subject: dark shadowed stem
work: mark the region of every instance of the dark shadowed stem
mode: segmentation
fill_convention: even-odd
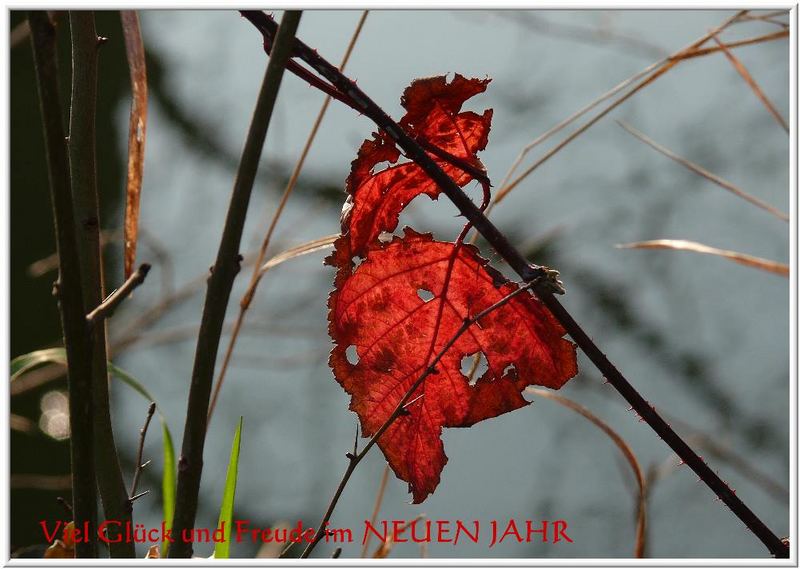
[[[775,557],[788,558],[790,550],[736,495],[734,491],[703,461],[636,390],[607,358],[553,295],[547,279],[541,279],[534,290],[573,339],[607,380],[629,403],[635,412],[656,432],[767,548]],[[293,55],[300,58],[357,106],[358,110],[370,119],[393,139],[409,159],[421,167],[497,252],[524,281],[541,278],[547,272],[544,268],[529,264],[522,255],[460,188],[400,126],[394,121],[351,80],[300,40],[295,40]],[[265,47],[269,47],[275,34],[275,21],[262,12],[246,10],[243,14],[265,37]]]
[[[90,309],[99,305],[105,296],[104,291],[96,169],[96,136],[97,60],[99,45],[95,29],[94,11],[71,11],[69,15],[72,45],[72,87],[68,145],[73,195],[78,233],[77,246],[81,269],[84,306]],[[92,374],[94,433],[94,449],[98,487],[106,519],[119,521],[123,524],[131,520],[131,513],[115,443],[110,413],[105,325],[91,327],[92,341]],[[120,525],[108,527],[110,539],[109,550],[112,557],[135,558],[135,545],[131,540],[115,539],[121,535]]]
[[[90,535],[95,535],[97,525],[95,469],[93,439],[92,369],[91,364],[92,343],[81,288],[81,270],[77,247],[75,216],[70,186],[70,172],[60,99],[55,44],[55,29],[44,11],[29,12],[29,18],[37,83],[44,129],[45,147],[59,261],[59,278],[54,289],[59,305],[67,358],[69,399],[72,500],[76,527],[89,526]],[[76,557],[97,557],[97,543],[95,539],[76,541]]]
[[[203,463],[203,453],[209,404],[216,359],[226,310],[234,280],[239,271],[242,258],[239,249],[253,184],[284,69],[301,15],[300,11],[287,11],[282,21],[260,90],[240,162],[215,263],[209,278],[193,367],[181,455],[178,464],[178,477],[173,529],[175,540],[168,551],[171,558],[184,558],[192,556],[192,544],[182,538],[184,532],[192,531],[195,522]]]
[[[307,559],[315,547],[326,536],[326,527],[341,496],[352,474],[357,466],[369,451],[400,416],[407,412],[407,407],[417,401],[422,395],[415,398],[411,402],[412,397],[428,376],[434,373],[440,360],[455,343],[471,326],[490,313],[504,305],[517,295],[533,287],[537,281],[532,281],[522,286],[471,318],[465,318],[462,324],[445,345],[434,357],[426,368],[405,393],[391,414],[372,436],[361,451],[346,454],[349,464],[319,525],[313,540],[308,545],[300,557]]]
[[[151,267],[148,263],[143,263],[120,287],[112,292],[102,303],[89,313],[86,317],[90,325],[96,326],[111,316],[116,308],[128,297],[132,294],[133,290],[143,283]]]

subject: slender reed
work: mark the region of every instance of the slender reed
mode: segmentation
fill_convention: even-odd
[[[208,422],[210,423],[233,353],[237,341],[246,315],[261,279],[266,272],[261,270],[278,222],[299,178],[309,152],[331,101],[332,97],[327,95],[320,109],[298,160],[294,168],[264,237],[255,262],[248,287],[241,299],[239,313],[235,321],[214,389],[208,411]],[[366,20],[369,10],[364,10],[358,22],[339,66],[340,70],[344,71]]]
[[[178,477],[173,529],[175,540],[169,550],[169,558],[183,558],[192,556],[192,543],[185,538],[194,529],[203,464],[203,451],[206,433],[207,416],[216,360],[225,314],[234,280],[239,271],[242,259],[239,249],[249,202],[264,143],[286,63],[290,55],[295,32],[300,21],[301,11],[286,11],[275,39],[275,47],[266,70],[242,154],[216,259],[210,275],[198,339],[191,381],[181,454],[178,464]]]

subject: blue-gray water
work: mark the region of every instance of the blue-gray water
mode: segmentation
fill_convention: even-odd
[[[780,483],[789,486],[789,280],[716,258],[681,252],[618,250],[614,244],[657,238],[689,239],[788,263],[790,226],[693,174],[639,142],[614,123],[618,118],[780,209],[789,211],[789,139],[721,53],[681,64],[620,107],[537,170],[493,212],[493,218],[523,249],[550,235],[542,261],[560,268],[568,293],[563,302],[655,408],[708,433]],[[380,11],[371,12],[346,72],[391,115],[400,117],[399,94],[413,78],[446,73],[493,78],[487,93],[468,102],[469,109],[495,109],[490,144],[481,157],[496,186],[523,145],[622,80],[706,33],[731,14],[711,11],[537,12],[537,19],[635,36],[648,45],[535,25],[515,13]],[[261,283],[208,436],[198,526],[215,526],[231,438],[239,415],[245,417],[236,514],[264,527],[281,520],[316,524],[344,469],[357,421],[327,367],[326,298],[334,275],[317,254],[277,267]],[[467,429],[444,431],[448,459],[438,491],[420,506],[410,506],[405,484],[391,476],[381,518],[410,519],[423,511],[432,520],[565,519],[574,544],[541,544],[430,544],[430,557],[628,557],[634,546],[634,482],[616,448],[601,432],[576,415],[544,398],[530,407]],[[141,224],[168,252],[177,286],[205,273],[215,257],[234,172],[266,61],[257,32],[234,12],[158,12],[141,14],[145,43],[162,64],[162,89],[201,132],[189,137],[162,100],[151,100]],[[648,554],[655,557],[765,557],[765,549],[689,470],[683,467],[654,485],[650,502]],[[273,252],[338,230],[338,198],[318,198],[318,187],[341,188],[359,143],[375,129],[369,121],[335,102],[330,109],[303,172],[306,190],[297,190],[280,222]],[[290,75],[283,82],[263,162],[282,164],[281,175],[260,177],[243,239],[246,252],[255,249],[322,102],[322,95]],[[182,340],[130,348],[117,363],[141,379],[161,403],[179,447],[196,336],[191,333]],[[628,440],[644,469],[670,459],[670,451],[581,357],[581,373],[560,392],[586,405]],[[784,118],[789,108],[789,53],[786,39],[736,51]],[[385,461],[377,450],[358,467],[333,517],[332,526],[360,528],[369,516]],[[361,13],[307,11],[298,34],[332,61],[338,61]],[[753,510],[780,535],[788,535],[788,498],[776,499],[728,463],[701,451]],[[419,199],[402,220],[447,239],[454,237],[460,224],[447,200]],[[116,332],[158,298],[164,269],[144,242],[139,257],[156,265],[148,283],[113,321]],[[134,453],[134,437],[146,405],[123,387],[115,387],[117,434]],[[164,317],[154,331],[198,325],[203,288]],[[159,522],[158,492],[136,504],[147,525]],[[778,29],[766,23],[739,24],[725,39],[748,37]],[[160,470],[160,441],[155,430],[145,447],[155,475]],[[232,320],[250,268],[238,279],[228,312]],[[391,556],[419,556],[418,545],[397,545]],[[127,101],[117,109],[120,132],[127,130]],[[233,546],[233,556],[254,556],[254,546]],[[345,543],[343,556],[357,556],[361,546]],[[529,165],[556,141],[556,137],[528,157]],[[332,548],[321,544],[316,553],[326,557]],[[198,554],[209,555],[211,546],[198,546]],[[208,151],[204,137],[219,146]]]

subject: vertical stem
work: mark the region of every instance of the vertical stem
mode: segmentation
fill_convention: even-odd
[[[104,289],[96,169],[96,118],[98,40],[95,28],[94,11],[69,11],[72,49],[72,87],[68,146],[77,234],[77,248],[81,270],[84,307],[91,311],[101,303],[105,295]],[[131,510],[114,439],[110,414],[105,321],[92,327],[92,342],[93,348],[91,362],[92,376],[94,435],[94,452],[98,487],[106,519],[124,523],[131,520]],[[109,547],[111,557],[135,557],[135,547],[133,541],[120,539],[118,543],[113,543],[121,533],[121,526],[113,525],[107,529],[111,540]]]
[[[268,128],[286,63],[291,53],[291,48],[301,15],[301,11],[287,11],[277,32],[274,49],[265,73],[241,158],[215,263],[208,281],[208,286],[198,339],[191,381],[181,456],[178,463],[178,478],[173,530],[175,542],[169,549],[170,558],[191,557],[192,545],[188,539],[195,523],[203,464],[203,453],[206,431],[208,410],[216,360],[225,314],[234,280],[240,268],[241,258],[239,249],[251,193]]]
[[[71,472],[74,521],[78,528],[88,527],[90,537],[95,535],[97,524],[92,415],[93,411],[92,388],[91,339],[81,287],[81,269],[77,249],[77,239],[70,183],[70,172],[59,92],[55,45],[55,29],[45,12],[34,11],[29,14],[36,77],[44,129],[45,145],[59,261],[59,278],[54,289],[58,300],[67,357],[70,421]],[[76,542],[76,557],[97,557],[97,544],[95,538]]]

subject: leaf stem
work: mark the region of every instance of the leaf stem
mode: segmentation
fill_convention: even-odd
[[[769,529],[766,525],[668,424],[615,367],[554,296],[543,277],[548,273],[544,268],[529,264],[523,256],[458,186],[398,124],[394,121],[351,80],[300,40],[295,40],[293,57],[298,57],[356,103],[360,112],[369,118],[389,135],[405,153],[408,158],[419,165],[507,263],[523,280],[535,282],[534,291],[572,338],[602,374],[629,403],[639,415],[731,510],[766,547],[775,557],[788,558],[790,553],[788,546]],[[242,11],[243,15],[264,35],[266,48],[270,45],[270,38],[274,37],[276,24],[272,18],[260,11]],[[667,64],[619,101],[626,99],[671,67]],[[584,130],[609,111],[605,111],[587,124]],[[572,140],[572,135],[562,145]]]
[[[239,249],[252,189],[286,62],[290,55],[292,43],[301,15],[301,11],[287,11],[276,35],[275,46],[264,76],[242,154],[216,259],[209,280],[194,361],[181,454],[178,464],[178,477],[173,532],[177,539],[168,552],[171,558],[184,558],[192,556],[192,543],[182,538],[184,533],[194,529],[203,464],[203,450],[205,441],[208,410],[216,360],[225,314],[234,280],[239,271],[242,258]]]
[[[37,83],[44,130],[46,156],[59,262],[59,278],[54,288],[58,300],[67,357],[70,421],[70,442],[72,497],[75,527],[89,526],[89,535],[95,535],[97,524],[95,467],[93,441],[92,340],[89,327],[85,318],[85,306],[81,288],[81,269],[77,245],[77,233],[70,181],[70,171],[59,91],[55,39],[55,29],[46,12],[34,10],[27,15],[30,27]],[[76,556],[82,558],[97,558],[97,542],[94,538],[76,542]]]
[[[511,299],[534,286],[535,281],[525,284],[485,309],[473,317],[464,319],[463,323],[431,361],[426,368],[409,388],[400,400],[392,413],[373,435],[361,451],[354,453],[346,453],[349,464],[319,525],[314,538],[308,545],[301,555],[300,558],[308,558],[312,551],[325,535],[325,528],[331,517],[341,495],[356,467],[386,431],[390,428],[394,421],[404,413],[407,405],[414,394],[423,383],[427,377],[434,373],[439,362],[460,337],[474,324],[490,313],[508,303]]]

